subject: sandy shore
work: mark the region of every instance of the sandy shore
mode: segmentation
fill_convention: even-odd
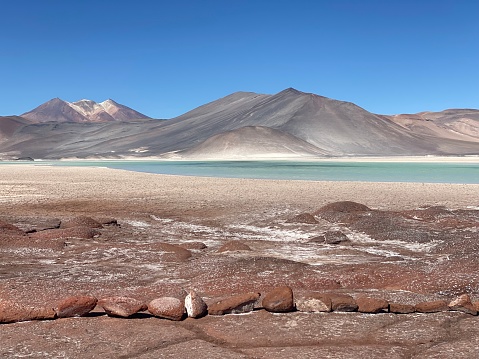
[[[366,163],[383,162],[406,163],[479,163],[479,156],[471,155],[473,156],[364,156],[326,157],[304,156],[292,155],[288,157],[283,154],[279,154],[275,156],[273,155],[263,156],[259,155],[255,156],[233,156],[196,157],[194,158],[185,157],[157,158],[145,158],[145,160],[183,161],[265,161],[284,161],[307,162],[355,162]],[[121,160],[138,160],[137,158],[131,157],[126,157]],[[100,157],[98,160],[102,160]]]
[[[354,156],[332,157],[298,156],[300,155],[284,156],[284,154],[270,155],[264,156],[259,155],[253,156],[223,156],[191,158],[184,158],[180,156],[163,157],[151,156],[144,156],[140,157],[130,156],[123,156],[119,158],[91,157],[85,159],[81,158],[71,157],[61,158],[60,161],[117,161],[163,161],[167,162],[174,161],[266,161],[326,162],[377,162],[430,163],[479,163],[479,155],[459,156],[434,156],[430,155],[422,156]],[[35,161],[42,162],[41,158]]]
[[[445,206],[449,208],[462,208],[479,205],[479,184],[434,184],[400,183],[336,182],[269,180],[210,178],[149,174],[102,168],[58,167],[27,165],[13,165],[0,167],[0,200],[3,210],[11,210],[20,205],[48,204],[52,206],[58,202],[70,201],[72,208],[91,210],[88,206],[89,202],[103,201],[104,208],[121,210],[121,203],[141,206],[193,212],[214,211],[233,215],[246,211],[259,211],[269,208],[288,208],[295,207],[300,211],[312,211],[330,202],[348,200],[359,202],[375,208],[386,209],[397,209],[414,208],[425,204]],[[63,209],[68,209],[68,203],[63,205]],[[103,208],[94,207],[98,212]]]

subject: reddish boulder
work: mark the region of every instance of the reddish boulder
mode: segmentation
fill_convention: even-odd
[[[267,311],[272,312],[290,312],[294,310],[294,305],[293,292],[291,288],[287,286],[281,286],[274,289],[266,294],[262,301],[262,305]]]
[[[162,254],[162,260],[167,261],[175,262],[179,261],[182,262],[188,260],[192,256],[191,252],[187,249],[184,248],[179,245],[161,242],[156,243],[148,244],[147,248],[154,251],[166,252]]]
[[[55,308],[56,315],[60,318],[80,316],[84,316],[94,309],[97,303],[97,298],[90,296],[71,296],[59,302]]]
[[[27,234],[38,232],[51,229],[56,229],[60,228],[61,220],[57,218],[35,218],[35,222],[33,223],[25,223],[22,228]]]
[[[309,242],[319,243],[330,244],[342,244],[350,242],[350,240],[343,232],[339,231],[327,231],[322,235],[314,237],[309,240]]]
[[[208,308],[206,304],[203,300],[196,292],[192,291],[191,290],[187,296],[186,295],[185,302],[185,306],[188,317],[193,318],[198,318],[203,316],[207,314],[208,310]]]
[[[390,303],[389,306],[389,312],[399,314],[405,314],[414,313],[416,310],[415,306],[413,305],[404,304],[396,303]]]
[[[295,305],[297,310],[303,312],[331,312],[331,299],[328,295],[313,293],[300,298],[295,298]]]
[[[465,313],[473,315],[477,315],[478,314],[477,310],[472,303],[471,300],[470,296],[467,294],[463,294],[449,303],[449,307],[451,310],[464,312]]]
[[[479,301],[476,301],[472,303],[473,306],[475,310],[479,312]]]
[[[358,311],[362,313],[374,313],[387,312],[388,310],[389,305],[388,301],[381,299],[371,298],[364,296],[362,296],[355,299],[358,306]]]
[[[30,238],[34,239],[45,240],[50,240],[71,238],[86,239],[91,239],[99,235],[100,233],[98,230],[87,227],[70,227],[72,228],[60,229],[53,229],[36,232],[30,234]]]
[[[98,301],[98,305],[100,305],[109,316],[124,317],[129,317],[138,312],[146,310],[147,306],[142,302],[134,298],[117,296],[113,297],[102,298]]]
[[[240,294],[208,304],[208,314],[213,315],[235,314],[239,313],[243,313],[253,311],[256,302],[260,297],[260,293],[243,293],[245,294]]]
[[[221,246],[217,251],[219,253],[231,251],[251,251],[251,248],[247,245],[241,242],[237,241],[230,241]]]
[[[7,323],[34,320],[38,320],[55,319],[55,311],[50,307],[35,307],[25,306],[13,301],[0,300],[0,323]]]
[[[0,220],[0,234],[11,235],[24,236],[25,234],[26,233],[16,226]]]
[[[162,297],[152,300],[148,305],[148,311],[155,316],[171,320],[177,321],[182,320],[185,310],[184,302],[177,298],[173,297]]]
[[[96,229],[85,227],[70,227],[72,228],[64,229],[63,232],[63,238],[70,238],[87,239],[91,239],[100,235],[102,233]]]
[[[67,220],[61,222],[60,228],[64,229],[67,228],[78,227],[99,228],[103,228],[102,224],[90,217],[84,216],[80,216]]]
[[[331,203],[322,207],[313,214],[317,214],[325,212],[339,212],[346,213],[359,212],[363,212],[370,211],[370,208],[362,204],[350,201],[342,201],[338,202]]]
[[[183,288],[180,288],[173,284],[164,286],[160,284],[159,286],[143,287],[136,292],[135,297],[141,298],[146,304],[153,300],[158,298],[165,297],[171,297],[176,298],[183,302],[188,294]]]
[[[357,303],[356,302],[352,296],[344,294],[333,294],[332,296],[331,294],[332,311],[345,312],[352,312],[357,311],[358,307]]]
[[[448,311],[449,309],[448,303],[443,300],[440,300],[436,301],[429,301],[418,303],[415,307],[417,312],[424,313],[432,313],[437,312]]]

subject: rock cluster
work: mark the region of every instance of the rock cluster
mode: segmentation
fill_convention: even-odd
[[[246,313],[258,309],[263,309],[275,313],[283,313],[295,311],[311,313],[332,312],[388,313],[405,314],[416,312],[421,313],[431,313],[445,311],[458,311],[473,315],[478,315],[479,302],[472,302],[469,294],[464,294],[454,299],[448,303],[442,300],[418,303],[414,305],[395,303],[390,303],[384,299],[372,298],[362,295],[355,298],[349,295],[340,293],[310,293],[294,299],[293,290],[286,285],[274,288],[265,294],[255,293],[244,293],[210,301],[209,306],[195,291],[189,291],[187,295],[175,297],[160,297],[152,300],[148,303],[144,303],[134,298],[117,296],[98,299],[92,296],[84,295],[72,296],[62,299],[52,308],[45,307],[39,308],[25,306],[13,301],[0,299],[0,323],[7,323],[32,320],[48,320],[60,318],[86,316],[97,306],[101,307],[107,315],[117,317],[128,318],[140,312],[148,311],[151,315],[160,318],[177,321],[187,318],[200,318],[206,315],[220,315]]]
[[[18,237],[26,237],[34,241],[37,240],[45,246],[50,242],[56,240],[62,240],[74,238],[81,239],[91,239],[100,235],[99,229],[103,228],[103,225],[117,225],[117,221],[114,219],[104,219],[99,222],[90,217],[80,216],[64,220],[59,220],[55,219],[48,221],[48,223],[23,230],[11,224],[1,221],[0,222],[0,232],[3,236]]]

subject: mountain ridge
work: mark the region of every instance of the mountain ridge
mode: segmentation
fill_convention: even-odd
[[[138,119],[139,113],[110,99],[99,103],[85,99],[71,103],[55,98],[29,112],[33,116],[19,117],[14,120],[0,117],[0,158],[25,157],[52,159],[66,157],[91,158],[122,158],[150,156],[160,158],[191,158],[236,156],[253,158],[259,155],[284,156],[352,156],[479,155],[479,110],[469,109],[449,109],[439,112],[425,112],[409,115],[386,115],[374,114],[351,102],[336,100],[292,88],[288,88],[272,95],[249,92],[236,92],[200,106],[172,119],[162,121],[146,118]]]

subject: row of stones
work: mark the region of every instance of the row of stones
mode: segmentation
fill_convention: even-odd
[[[427,313],[454,310],[477,316],[479,308],[479,302],[472,303],[468,294],[463,294],[449,303],[443,300],[424,302],[413,305],[390,303],[385,300],[361,296],[355,299],[351,295],[341,294],[322,294],[314,293],[294,300],[293,292],[290,287],[282,286],[274,289],[263,296],[259,293],[244,293],[211,302],[208,306],[197,293],[191,291],[180,298],[176,297],[161,297],[153,300],[146,304],[134,298],[117,296],[98,299],[92,296],[71,296],[61,301],[53,308],[35,308],[23,306],[15,302],[0,300],[0,323],[6,323],[30,320],[39,320],[83,316],[92,311],[97,305],[101,306],[107,315],[111,316],[128,318],[137,313],[147,311],[154,316],[171,320],[181,320],[186,317],[199,318],[208,315],[238,314],[252,311],[256,309],[264,309],[271,312],[282,313],[295,311],[308,312],[347,312],[376,313],[387,312],[399,314],[404,314],[416,312]]]

